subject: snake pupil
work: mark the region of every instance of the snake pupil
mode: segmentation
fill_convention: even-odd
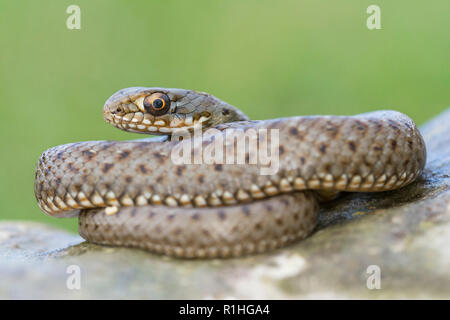
[[[157,99],[153,101],[153,107],[157,109],[159,109],[163,107],[164,105],[164,101],[161,100],[163,99]]]

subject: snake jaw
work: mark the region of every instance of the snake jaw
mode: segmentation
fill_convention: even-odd
[[[189,132],[197,128],[201,129],[209,127],[210,114],[206,113],[195,115],[160,117],[153,117],[147,114],[143,114],[142,112],[136,112],[132,113],[128,113],[124,116],[113,114],[107,121],[119,129],[130,132],[160,135],[170,135],[177,132],[183,131],[187,131]]]

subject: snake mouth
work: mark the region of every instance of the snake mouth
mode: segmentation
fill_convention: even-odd
[[[207,127],[208,123],[211,118],[211,114],[204,112],[200,114],[190,115],[180,115],[165,119],[161,118],[156,118],[147,113],[137,112],[133,112],[123,115],[113,114],[106,120],[116,127],[122,130],[138,133],[157,134],[165,134],[163,135],[171,134],[178,131],[189,131],[202,128],[203,127]]]

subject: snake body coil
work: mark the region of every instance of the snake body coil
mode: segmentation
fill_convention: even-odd
[[[427,153],[422,137],[411,119],[396,111],[381,111],[353,116],[319,116],[295,117],[250,122],[244,114],[232,106],[208,94],[179,89],[151,88],[130,88],[119,91],[106,101],[103,112],[106,121],[123,130],[135,132],[165,135],[162,137],[130,141],[92,141],[66,144],[49,149],[42,154],[36,167],[35,194],[39,205],[44,212],[56,217],[79,216],[79,231],[82,237],[94,243],[140,247],[155,252],[180,257],[197,258],[230,257],[264,251],[282,246],[307,236],[316,226],[318,207],[317,194],[333,194],[339,191],[365,192],[393,190],[409,184],[422,173]],[[206,148],[221,135],[239,130],[277,130],[279,137],[278,156],[280,169],[272,175],[260,175],[261,164],[175,164],[170,154],[182,141],[171,141],[167,138],[180,130],[191,131],[197,127],[217,129],[213,136],[203,140],[198,147]],[[252,150],[246,150],[245,159],[252,158]]]

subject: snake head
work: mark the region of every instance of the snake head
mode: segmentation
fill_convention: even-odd
[[[131,132],[161,135],[168,135],[181,130],[192,130],[198,128],[204,129],[222,123],[248,120],[247,116],[234,107],[209,94],[190,90],[176,89],[135,87],[119,90],[107,100],[103,108],[104,120],[120,129]]]

